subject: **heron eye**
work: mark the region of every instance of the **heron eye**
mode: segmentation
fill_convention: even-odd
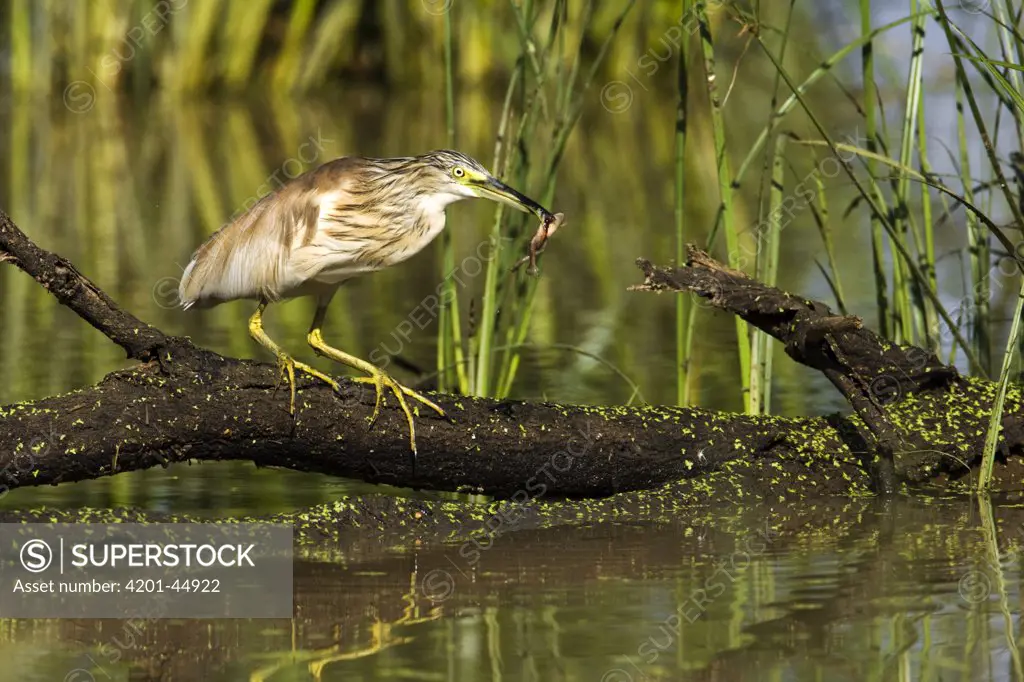
[[[460,167],[455,167],[452,172],[455,177],[459,178],[464,177],[465,173],[464,169]]]

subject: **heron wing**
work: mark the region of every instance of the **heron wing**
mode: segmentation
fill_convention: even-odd
[[[313,193],[298,190],[297,186],[287,185],[279,191],[265,196],[249,209],[214,234],[197,250],[182,277],[179,294],[183,306],[210,305],[232,299],[265,297],[274,301],[285,294],[287,262],[296,238],[302,239],[315,230],[319,209]]]
[[[272,301],[300,292],[307,283],[335,284],[361,273],[374,271],[408,255],[411,250],[395,227],[402,219],[402,211],[379,200],[377,187],[390,188],[389,184],[371,182],[371,176],[384,171],[355,157],[342,157],[299,176],[258,202],[208,239],[196,252],[186,269],[179,290],[180,299],[185,309],[194,305],[213,305],[227,300],[264,297]]]

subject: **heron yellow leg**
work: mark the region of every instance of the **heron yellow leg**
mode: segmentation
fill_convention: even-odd
[[[370,420],[371,425],[375,422],[379,414],[385,389],[390,389],[395,396],[408,421],[410,434],[410,443],[412,451],[416,453],[415,422],[413,414],[404,396],[413,398],[431,408],[441,416],[445,415],[444,411],[436,404],[424,396],[396,381],[383,370],[368,362],[344,352],[327,344],[323,340],[321,329],[326,310],[326,306],[318,306],[312,325],[307,338],[310,346],[319,354],[368,374],[368,377],[357,377],[352,380],[361,383],[372,383],[376,390],[376,400],[374,410]]]
[[[340,391],[340,385],[328,376],[304,363],[297,361],[288,354],[266,334],[263,328],[262,315],[267,306],[267,301],[261,301],[256,311],[249,319],[249,331],[252,338],[276,355],[281,374],[281,380],[287,378],[290,388],[290,414],[294,415],[296,394],[295,369],[300,371],[323,381],[329,385],[336,391]]]

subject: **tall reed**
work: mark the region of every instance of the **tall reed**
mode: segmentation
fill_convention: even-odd
[[[874,53],[875,49],[874,38],[876,32],[872,29],[871,0],[860,0],[859,5],[861,24],[861,45],[863,96],[863,107],[866,129],[866,144],[868,152],[877,153],[877,94],[875,78]],[[885,270],[884,237],[881,225],[875,214],[869,216],[871,227],[872,263],[875,284],[876,306],[879,333],[884,337],[889,337],[893,326],[888,297],[888,281]],[[868,158],[866,162],[868,174],[874,176],[876,172],[875,160]]]
[[[535,194],[543,205],[551,207],[554,197],[558,170],[569,138],[582,112],[584,100],[625,18],[636,1],[628,0],[601,44],[589,67],[584,70],[585,38],[568,49],[564,34],[569,18],[569,2],[557,0],[550,14],[547,34],[538,40],[533,34],[538,15],[532,2],[510,3],[515,14],[521,46],[518,81],[519,97],[506,98],[505,121],[511,107],[516,107],[519,124],[509,140],[501,142],[506,158],[496,163],[515,184],[526,188],[533,169],[540,176]],[[530,234],[524,215],[509,213],[500,205],[495,214],[477,334],[472,350],[476,374],[469,390],[475,395],[508,396],[519,368],[521,352],[529,330],[539,280],[521,271],[508,275],[511,266],[524,251]],[[576,24],[583,34],[593,21],[595,3],[590,0],[584,4]],[[546,103],[551,109],[552,125],[541,138],[537,138],[542,108]],[[566,49],[572,50],[568,69],[562,61]],[[544,158],[542,163],[534,165],[535,157]]]
[[[755,277],[771,286],[776,284],[782,225],[786,136],[778,136],[774,144],[766,150],[764,169],[764,175],[768,177],[769,198],[767,206],[763,200],[765,183],[761,183],[762,192],[758,204],[760,218],[756,228]],[[771,411],[771,399],[773,348],[770,335],[753,328],[751,334],[750,389],[748,411],[753,414],[763,414]],[[791,30],[795,0],[791,0],[786,17],[786,23],[782,32],[778,60],[784,63]],[[769,114],[777,107],[782,75],[776,72],[773,85]]]
[[[464,393],[467,389],[466,369],[462,361],[461,323],[455,283],[451,276],[455,268],[455,247],[451,230],[445,230],[441,237],[441,268],[443,277],[438,322],[437,359],[438,390],[449,391],[454,384]],[[454,5],[443,16],[444,29],[445,109],[447,146],[453,149],[457,147],[457,128],[454,99],[455,86],[454,81],[453,33],[452,24],[456,9]],[[454,367],[456,383],[450,381],[449,372]]]
[[[755,276],[769,286],[775,286],[777,278],[782,225],[784,193],[784,179],[786,136],[778,136],[771,155],[772,165],[768,209],[765,221],[765,234],[758,234],[758,248],[756,261]],[[753,330],[751,347],[750,413],[761,414],[770,412],[773,356],[772,338],[762,330]]]
[[[722,101],[719,93],[714,44],[706,10],[702,3],[698,3],[694,10],[700,27],[701,45],[703,61],[703,72],[711,110],[711,120],[715,152],[720,205],[716,222],[724,232],[728,254],[727,261],[731,267],[738,268],[740,255],[740,233],[733,206],[733,181],[726,140],[727,135]],[[752,412],[754,406],[751,396],[751,355],[749,331],[745,321],[736,316],[735,320],[739,367],[739,383],[745,412]]]
[[[1001,105],[1007,106],[1018,116],[1024,113],[1024,95],[1000,72],[1000,67],[1022,71],[1022,66],[991,59],[982,48],[969,38],[950,18],[941,0],[937,6],[948,43],[953,55],[957,78],[962,84],[965,98],[986,152],[997,186],[1001,189],[1018,231],[1024,234],[1024,211],[1018,197],[1014,195],[1005,177],[974,88],[968,77],[964,62],[965,56],[1001,98]],[[1021,317],[1024,312],[1024,277],[1022,277],[1010,327],[983,449],[983,462],[977,485],[978,490],[982,492],[989,487],[1001,429],[1002,414],[1018,339],[1021,332]],[[1018,269],[1024,271],[1024,265],[1013,249],[1009,249],[1011,256],[1015,258]]]
[[[678,97],[675,127],[675,175],[674,198],[675,238],[675,258],[677,267],[683,267],[686,257],[685,203],[686,199],[686,157],[688,126],[689,92],[689,62],[690,40],[686,35],[678,49],[676,82]],[[692,340],[692,324],[688,322],[693,303],[690,296],[676,296],[676,401],[678,405],[685,406],[690,404],[690,371]],[[681,24],[692,16],[693,0],[682,0],[681,15]]]

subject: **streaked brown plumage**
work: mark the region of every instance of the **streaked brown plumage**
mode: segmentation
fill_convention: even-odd
[[[461,153],[443,149],[419,156],[388,159],[352,157],[338,158],[300,176],[264,198],[201,245],[186,268],[178,291],[183,308],[206,307],[241,298],[259,300],[257,311],[250,320],[250,334],[276,356],[291,385],[291,409],[294,413],[295,368],[340,388],[332,379],[303,363],[295,361],[263,332],[261,315],[269,303],[298,296],[313,295],[318,304],[307,340],[316,352],[363,371],[371,376],[355,380],[375,383],[377,402],[371,422],[377,418],[385,385],[394,392],[409,421],[412,448],[415,452],[414,420],[403,396],[410,396],[444,414],[433,402],[394,381],[379,368],[323,343],[320,330],[327,306],[340,285],[349,279],[402,262],[420,251],[444,229],[446,205],[470,196],[492,198],[544,217],[551,214],[534,202],[493,178],[478,162]]]

